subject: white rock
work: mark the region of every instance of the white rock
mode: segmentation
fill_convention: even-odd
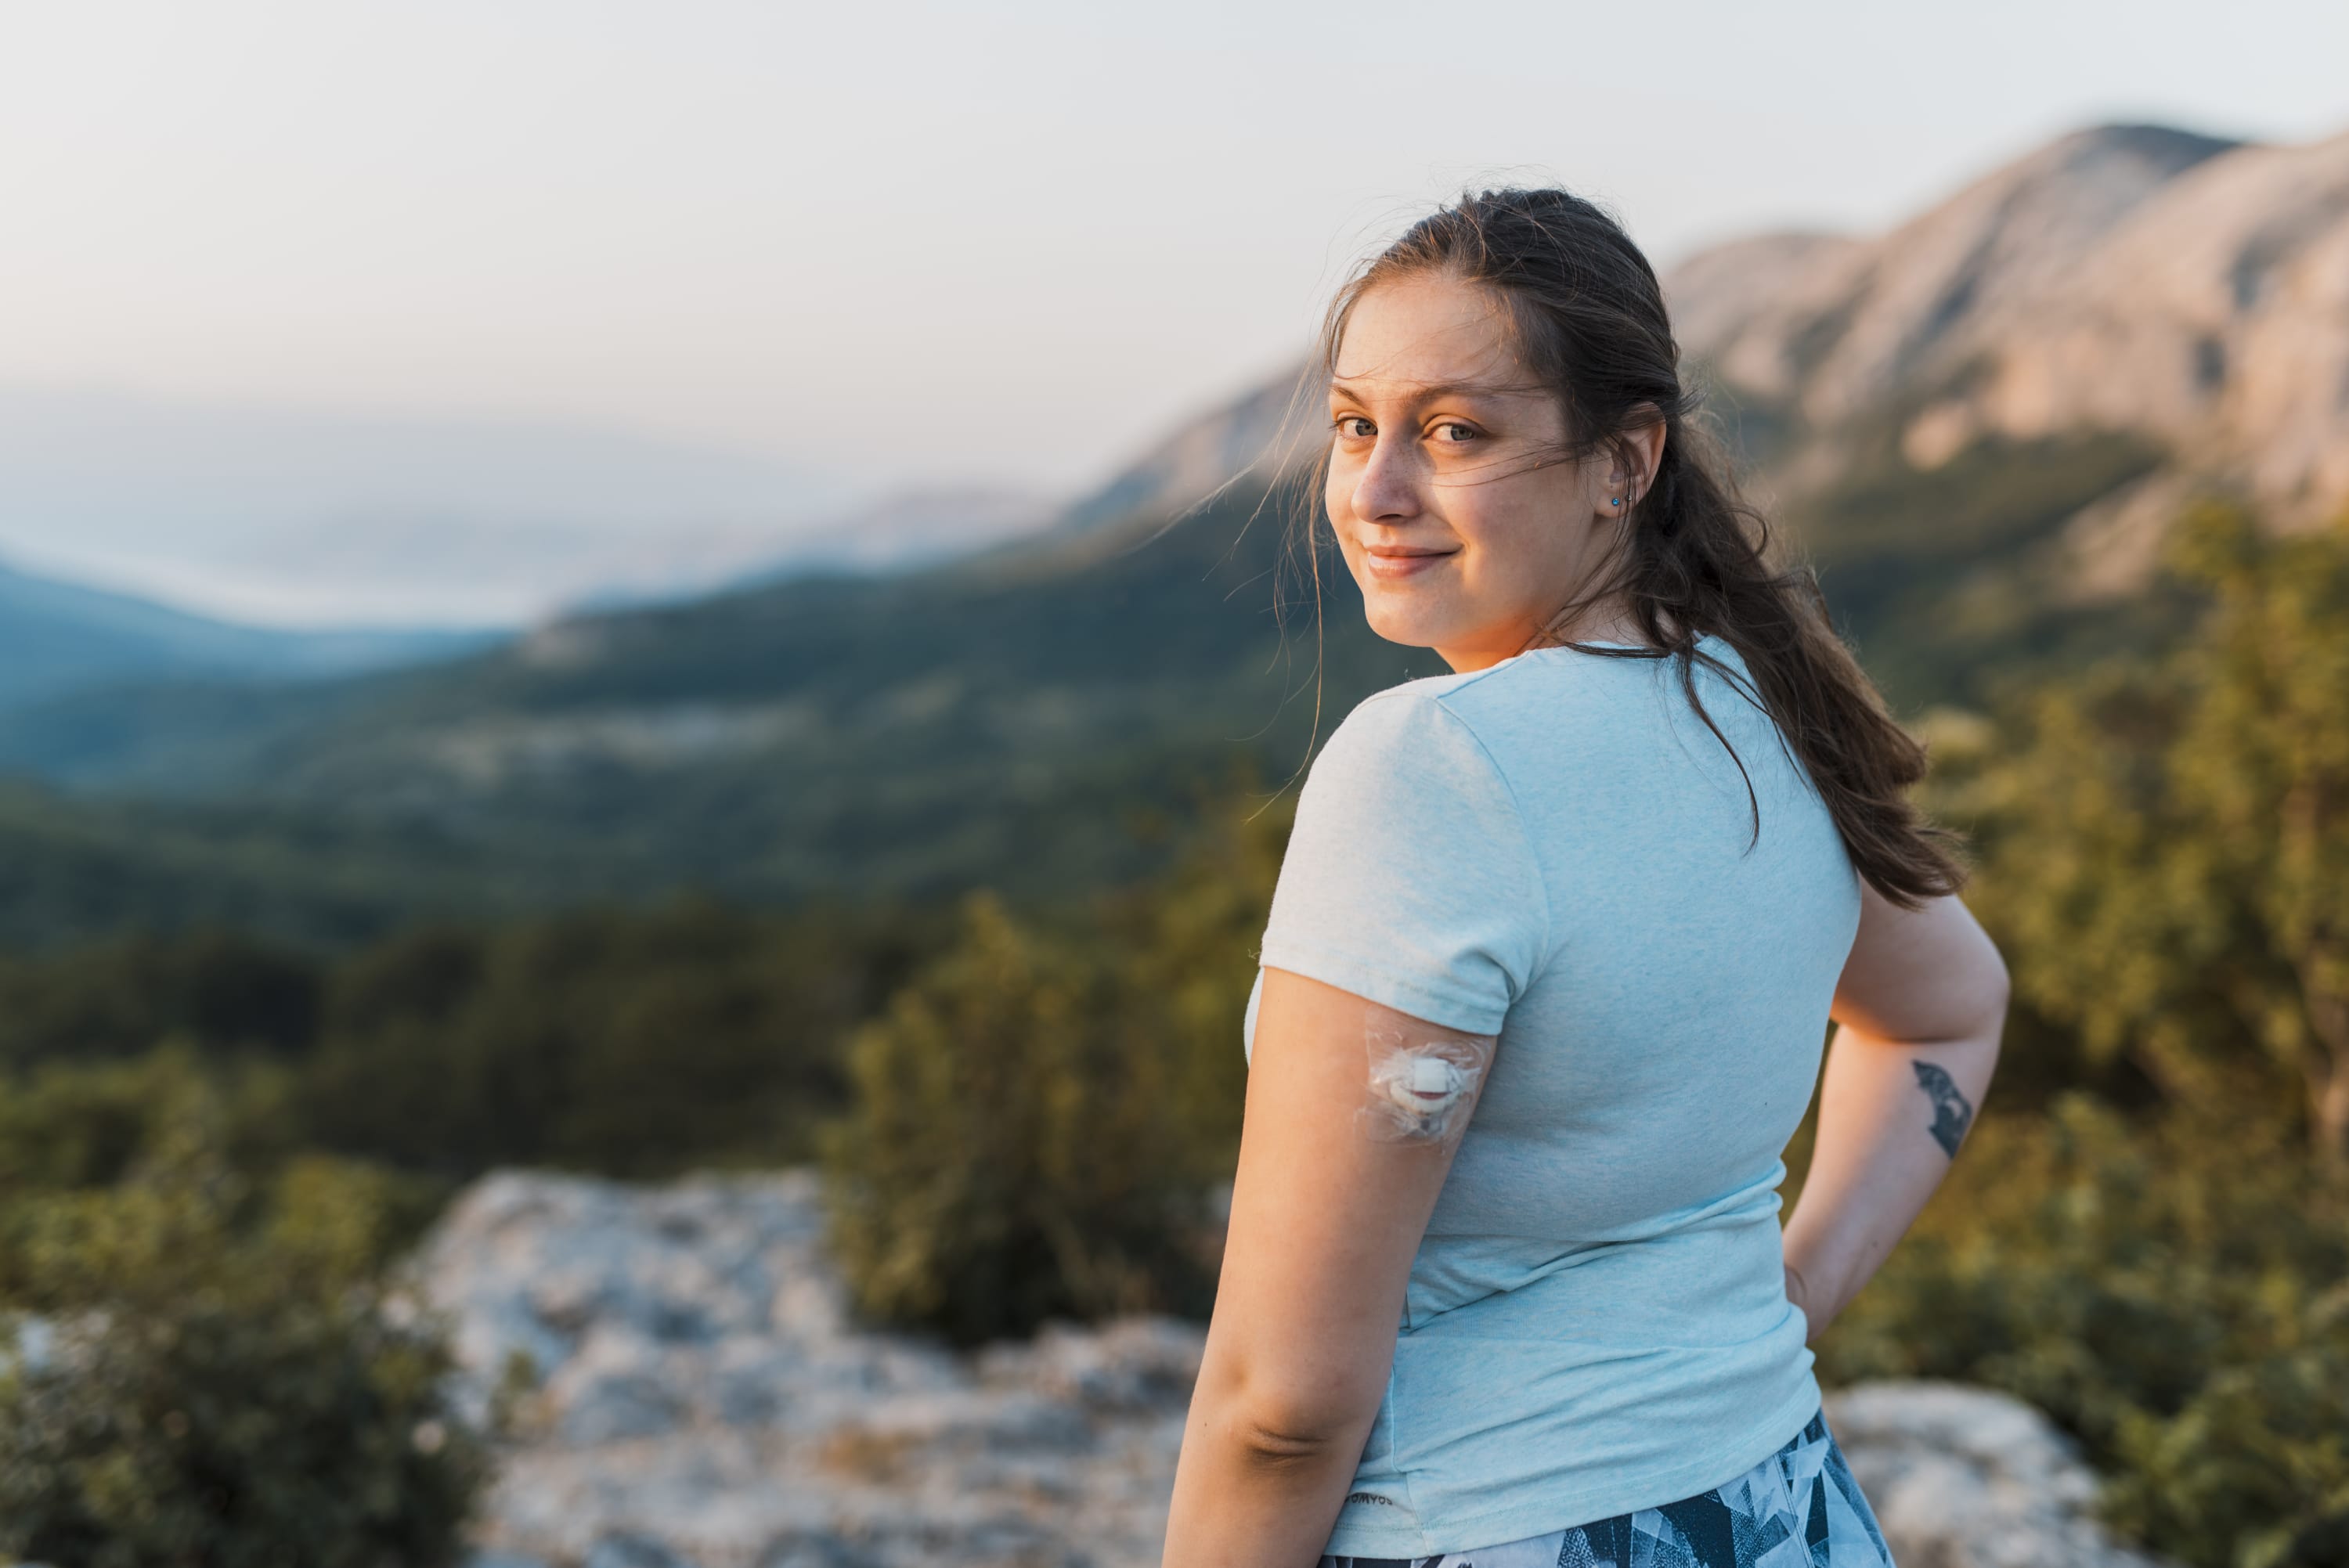
[[[1901,1568],[2151,1568],[2156,1560],[2114,1542],[2092,1517],[2097,1482],[2072,1444],[2033,1408],[2008,1396],[1957,1384],[1917,1381],[1865,1384],[1829,1397],[1827,1418]]]
[[[1203,1342],[1197,1325],[1143,1318],[1090,1330],[1057,1325],[1029,1343],[964,1356],[914,1336],[866,1332],[851,1323],[846,1288],[823,1252],[819,1186],[811,1172],[636,1187],[564,1177],[499,1173],[463,1193],[414,1259],[412,1274],[432,1305],[450,1317],[471,1406],[482,1410],[511,1353],[530,1355],[541,1376],[489,1501],[479,1547],[559,1568],[896,1568],[900,1564],[1136,1565],[1155,1563],[1185,1407]]]
[[[647,1537],[626,1534],[613,1534],[600,1539],[587,1554],[583,1568],[693,1568],[692,1564],[673,1553],[662,1542]]]

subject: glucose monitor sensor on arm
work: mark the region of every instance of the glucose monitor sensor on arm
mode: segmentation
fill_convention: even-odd
[[[1423,1038],[1414,1032],[1372,1024],[1366,1030],[1370,1096],[1357,1118],[1371,1139],[1384,1142],[1443,1142],[1464,1129],[1473,1110],[1477,1087],[1492,1058],[1494,1041],[1476,1037]]]

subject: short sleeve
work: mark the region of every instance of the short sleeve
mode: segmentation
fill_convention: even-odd
[[[1470,1033],[1495,1034],[1547,954],[1549,927],[1547,894],[1537,859],[1510,787],[1475,733],[1434,696],[1401,688],[1366,700],[1334,732],[1308,775],[1279,875],[1260,953],[1261,965],[1293,971],[1406,1013]]]

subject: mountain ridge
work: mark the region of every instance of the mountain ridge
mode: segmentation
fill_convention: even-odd
[[[1929,211],[1876,237],[1808,238],[1810,265],[1770,253],[1799,243],[1791,237],[1755,237],[1698,253],[1665,278],[1688,355],[1732,405],[1757,404],[1791,428],[1766,477],[1790,504],[1838,480],[1864,449],[1889,434],[1911,468],[1930,472],[1984,441],[2044,441],[2100,431],[2137,436],[2166,449],[2161,464],[2079,511],[2054,567],[2089,597],[2135,593],[2146,583],[2159,527],[2197,491],[2240,496],[2281,527],[2308,526],[2349,501],[2349,133],[2299,145],[2240,143],[2158,126],[2119,125],[2079,130],[1980,179]]]
[[[299,631],[248,626],[184,612],[137,595],[119,593],[24,572],[0,561],[0,709],[99,686],[160,677],[231,679],[242,681],[316,680],[455,656],[497,641],[495,634],[422,629]]]
[[[1298,391],[1294,374],[1268,378],[1179,427],[1040,531],[937,567],[743,587],[700,600],[563,618],[493,653],[266,698],[189,686],[21,713],[0,737],[0,762],[86,789],[236,801],[429,835],[491,865],[518,856],[620,891],[688,882],[760,900],[843,891],[924,897],[985,882],[1016,893],[1104,885],[1149,868],[1155,851],[1123,825],[1136,811],[1173,812],[1245,777],[1289,780],[1352,701],[1441,662],[1371,636],[1328,539],[1300,539],[1288,525],[1311,504],[1279,439]],[[2178,617],[2143,591],[2148,541],[2195,486],[2330,484],[2332,394],[2265,481],[2242,466],[2248,431],[2209,416],[2241,387],[2302,387],[2349,351],[2349,305],[2335,305],[2324,265],[2349,232],[2349,181],[2334,205],[2333,160],[2349,161],[2349,137],[2297,149],[2239,145],[2165,128],[2112,127],[2060,139],[1879,236],[1759,235],[1695,255],[1665,280],[1686,339],[1689,375],[1716,387],[1751,490],[1819,569],[1840,624],[1900,711],[1987,702],[2001,684],[2160,644]],[[2064,348],[2042,377],[2084,375],[2073,328],[2141,346],[2147,383],[2035,419],[2013,391],[2043,338]],[[2225,315],[2228,357],[2198,390],[2189,315],[2130,294],[2162,286],[2159,247],[2171,245],[2181,299]],[[2170,244],[2178,224],[2224,215],[2202,249]],[[1316,569],[1325,592],[1316,624],[1299,594]]]

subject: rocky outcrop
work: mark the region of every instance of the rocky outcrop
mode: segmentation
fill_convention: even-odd
[[[2012,300],[1984,326],[1982,371],[1952,404],[1982,431],[2028,437],[2078,426],[2144,430],[2164,439],[2187,463],[2229,474],[2287,521],[2331,511],[2349,496],[2349,133],[2305,147],[2241,147],[2192,169],[2150,197],[2056,280]]]
[[[548,1175],[494,1175],[462,1195],[414,1261],[424,1295],[450,1318],[474,1416],[502,1407],[514,1430],[481,1532],[483,1567],[895,1568],[897,1564],[1138,1564],[1155,1561],[1185,1400],[1200,1352],[1199,1330],[1170,1320],[1133,1319],[1092,1331],[1061,1329],[968,1357],[911,1336],[867,1332],[852,1324],[842,1283],[821,1252],[822,1216],[813,1176],[792,1171],[771,1177],[699,1179],[654,1190]]]
[[[2140,433],[2172,454],[2166,470],[2080,520],[2072,552],[2091,590],[2127,589],[2151,558],[2137,537],[2169,518],[2181,494],[2198,485],[2244,493],[2286,527],[2333,514],[2349,498],[2349,133],[2302,146],[2241,145],[2157,126],[2109,126],[2075,133],[1992,173],[1888,233],[1863,240],[1789,234],[1739,241],[1690,258],[1665,279],[1683,350],[1734,396],[1757,396],[1791,412],[1809,437],[1774,476],[1786,494],[1833,480],[1856,433],[1892,415],[1908,460],[1930,469],[1992,436],[2027,439],[2095,430]]]
[[[914,1564],[1136,1568],[1157,1563],[1168,1492],[1203,1337],[1196,1325],[1140,1317],[1087,1330],[1064,1326],[972,1355],[854,1324],[840,1279],[823,1253],[820,1194],[810,1172],[698,1179],[655,1189],[512,1172],[489,1178],[462,1195],[412,1262],[422,1294],[450,1320],[473,1415],[502,1411],[512,1433],[480,1532],[474,1568],[906,1568]],[[1904,1568],[2147,1568],[2087,1522],[2095,1482],[2065,1441],[2032,1410],[2001,1396],[1945,1385],[1873,1385],[1835,1396],[1829,1415]]]
[[[2056,285],[2123,222],[2181,174],[2231,149],[2231,143],[2158,126],[2116,126],[2075,132],[1981,178],[1878,238],[1837,243],[1814,240],[1789,263],[1751,240],[1691,258],[1665,282],[1683,353],[1711,363],[1723,378],[1769,397],[1795,400],[1814,425],[1840,424],[1949,365],[2009,304]]]
[[[2158,1561],[2114,1542],[2093,1520],[2096,1481],[2070,1442],[2033,1408],[2006,1396],[1951,1383],[1889,1381],[1860,1386],[1828,1396],[1828,1420],[1875,1511],[1899,1568],[2155,1568]]]

